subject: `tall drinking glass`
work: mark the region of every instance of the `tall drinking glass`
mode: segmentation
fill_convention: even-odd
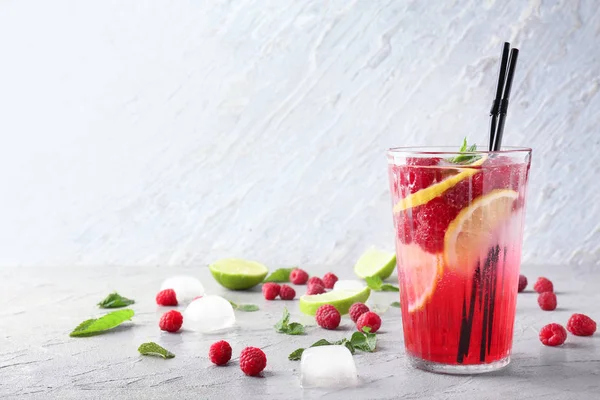
[[[492,371],[506,366],[510,361],[518,284],[526,195],[531,149],[506,147],[496,152],[457,153],[445,148],[396,148],[388,150],[389,175],[396,235],[396,249],[404,338],[407,355],[414,366],[434,372],[468,374]]]

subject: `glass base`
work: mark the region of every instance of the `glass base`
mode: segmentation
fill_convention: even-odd
[[[491,363],[481,364],[460,365],[446,364],[429,361],[409,355],[407,356],[411,364],[416,368],[430,372],[445,374],[460,375],[464,375],[479,374],[497,371],[507,366],[510,362],[510,356],[500,360]]]

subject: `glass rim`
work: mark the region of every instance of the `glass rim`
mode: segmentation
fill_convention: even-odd
[[[456,146],[403,146],[401,147],[392,147],[387,150],[387,154],[392,156],[397,155],[452,155],[471,154],[475,155],[498,154],[516,154],[531,153],[533,148],[518,146],[502,146],[501,150],[495,151],[483,150],[469,151],[463,152],[456,150]]]

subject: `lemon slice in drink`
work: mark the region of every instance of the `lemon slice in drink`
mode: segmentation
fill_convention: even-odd
[[[217,282],[226,288],[234,290],[242,290],[251,288],[262,282],[268,273],[267,267],[257,262],[233,258],[219,260],[208,266],[212,275]]]
[[[403,289],[407,292],[402,294],[407,297],[408,311],[413,312],[419,310],[424,306],[436,289],[437,283],[443,271],[443,258],[441,254],[432,254],[425,251],[418,245],[414,244],[402,245],[398,250],[402,263],[399,267],[399,273]]]
[[[304,295],[300,297],[299,308],[302,313],[309,315],[315,315],[318,308],[323,305],[328,304],[333,305],[342,315],[347,314],[351,305],[357,302],[365,303],[370,295],[370,289],[366,287],[359,291],[349,290],[334,290],[323,294],[313,295]]]
[[[461,172],[447,178],[442,181],[420,190],[407,196],[394,205],[393,212],[397,213],[404,210],[422,205],[441,195],[446,191],[454,186],[463,180],[468,178],[477,173],[481,169],[473,168],[464,168],[470,166],[474,167],[482,165],[488,157],[481,157],[470,164],[464,165],[456,168]]]
[[[395,253],[390,253],[375,248],[371,248],[361,255],[361,256],[354,267],[354,271],[357,276],[363,279],[372,276],[379,276],[382,280],[388,278],[393,272],[396,265],[396,257]]]
[[[494,233],[498,227],[510,217],[514,202],[519,197],[516,191],[505,189],[497,189],[474,200],[471,205],[461,210],[457,216],[449,225],[444,237],[444,255],[446,266],[458,272],[468,274],[473,273],[478,259],[487,252]]]

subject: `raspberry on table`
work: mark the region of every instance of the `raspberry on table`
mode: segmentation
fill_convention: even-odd
[[[312,295],[321,294],[325,293],[325,289],[324,286],[318,283],[314,283],[316,284],[309,285],[306,293],[308,295]]]
[[[535,284],[534,285],[534,290],[538,293],[549,292],[553,292],[553,284],[551,281],[544,277],[539,277]]]
[[[308,280],[308,273],[300,268],[296,268],[290,272],[290,282],[294,284],[301,285],[306,284]]]
[[[259,374],[265,368],[267,363],[267,359],[265,353],[261,349],[254,347],[247,347],[243,349],[240,355],[240,368],[246,375],[251,376],[255,376]]]
[[[317,309],[315,317],[318,325],[325,329],[332,330],[336,329],[339,325],[341,320],[341,315],[339,311],[333,306],[329,304],[326,304],[321,306]]]
[[[557,298],[554,292],[544,292],[539,294],[538,299],[538,303],[541,309],[547,311],[551,311],[556,309],[557,305]]]
[[[215,364],[220,366],[226,364],[231,358],[232,353],[232,349],[230,345],[227,341],[223,340],[216,342],[211,345],[209,351],[209,357],[211,361]]]
[[[161,291],[156,295],[156,303],[161,306],[176,306],[179,304],[178,303],[175,291],[172,289],[165,289]]]
[[[279,295],[282,300],[292,300],[294,299],[296,294],[295,290],[291,287],[287,285],[283,284],[281,286]]]
[[[357,320],[356,324],[357,330],[363,332],[363,327],[370,327],[370,333],[375,333],[380,329],[381,325],[381,319],[379,315],[373,312],[369,311],[362,314]]]
[[[276,283],[272,282],[266,282],[268,283],[264,283],[262,287],[262,291],[263,295],[266,300],[274,300],[280,293],[280,285]]]
[[[322,280],[324,284],[324,287],[328,289],[333,289],[335,282],[339,281],[338,280],[338,277],[334,274],[329,272],[325,274]]]
[[[567,337],[567,332],[564,327],[556,323],[552,323],[545,326],[540,330],[539,334],[539,338],[542,343],[547,346],[557,346],[562,345],[565,341]]]
[[[175,310],[170,310],[162,315],[159,321],[159,326],[161,330],[173,333],[179,331],[183,323],[183,316],[179,311]]]
[[[315,284],[319,284],[324,287],[325,287],[325,284],[321,278],[314,276],[315,277],[311,277],[308,281],[308,284],[309,286]]]
[[[518,290],[518,292],[523,292],[526,287],[528,282],[526,277],[523,275],[519,275]]]
[[[370,311],[369,307],[367,306],[363,303],[358,302],[353,304],[352,305],[349,310],[349,314],[352,321],[355,323],[357,322],[359,317],[363,314]]]
[[[597,327],[596,322],[586,315],[576,313],[571,316],[568,321],[567,326],[567,330],[573,334],[577,336],[590,336],[594,334]]]

